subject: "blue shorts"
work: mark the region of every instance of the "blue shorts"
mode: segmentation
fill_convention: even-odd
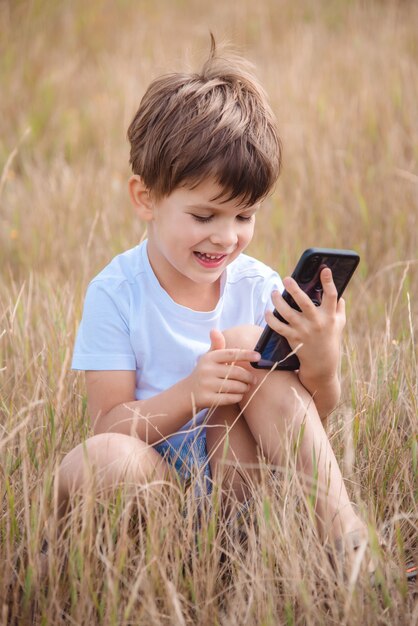
[[[186,485],[195,482],[195,496],[200,497],[208,495],[212,492],[212,478],[209,461],[207,453],[206,438],[206,429],[202,428],[196,436],[189,436],[184,438],[177,447],[171,442],[169,438],[153,446],[156,451],[171,465],[175,468],[182,482]]]
[[[202,428],[199,433],[195,436],[184,438],[177,447],[169,438],[153,446],[156,451],[171,465],[175,468],[182,482],[187,486],[194,482],[194,496],[198,499],[203,499],[211,494],[213,489],[212,476],[207,452],[206,437],[206,428]],[[227,521],[227,525],[237,525],[238,529],[243,528],[248,524],[251,516],[254,502],[254,498],[250,497],[238,506],[238,509],[232,517]],[[187,506],[183,514],[187,518]],[[200,505],[198,511],[200,521]],[[209,502],[209,510],[211,510],[211,505]]]

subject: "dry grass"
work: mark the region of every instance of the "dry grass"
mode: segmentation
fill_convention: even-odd
[[[418,4],[411,2],[281,0],[204,2],[197,0],[154,1],[4,0],[0,3],[0,410],[1,414],[0,449],[0,622],[46,624],[348,624],[417,624],[418,610],[403,578],[389,573],[389,562],[401,568],[407,555],[417,551],[418,400],[417,377],[418,276]],[[309,519],[309,503],[303,504],[290,460],[272,483],[267,465],[263,487],[256,492],[247,549],[241,549],[220,517],[215,493],[211,515],[204,516],[200,531],[193,528],[195,502],[180,490],[159,491],[155,485],[139,495],[121,491],[110,500],[86,500],[73,512],[61,543],[51,543],[47,577],[40,579],[40,548],[53,502],[53,473],[64,454],[88,435],[83,379],[68,369],[86,283],[117,252],[135,245],[143,231],[131,214],[125,182],[129,174],[126,129],[148,80],[164,71],[199,65],[209,46],[208,30],[235,43],[255,63],[278,116],[285,149],[285,167],[275,194],[265,205],[250,252],[288,274],[302,249],[310,245],[350,247],[361,252],[362,265],[347,294],[348,321],[343,367],[344,399],[331,420],[331,438],[352,496],[369,522],[371,538],[383,533],[389,546],[385,557],[375,548],[380,564],[381,588],[373,588],[363,574],[351,587],[333,576],[327,561],[316,542]]]

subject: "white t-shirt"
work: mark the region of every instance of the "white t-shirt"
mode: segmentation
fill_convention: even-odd
[[[198,358],[210,348],[210,330],[217,327],[220,331],[242,324],[265,325],[264,314],[267,309],[272,310],[271,293],[275,288],[282,292],[284,288],[278,274],[260,261],[242,254],[227,267],[221,278],[221,294],[215,310],[209,311],[196,311],[175,302],[161,286],[151,267],[147,253],[147,241],[115,257],[89,284],[85,299],[82,319],[78,330],[71,369],[82,370],[136,370],[136,387],[135,396],[137,400],[147,399],[163,391],[189,375],[195,367]],[[203,423],[206,409],[193,416],[170,441],[176,447],[185,437],[183,432]],[[191,430],[190,436],[196,435],[196,430]]]

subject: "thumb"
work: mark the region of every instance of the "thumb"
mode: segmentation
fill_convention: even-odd
[[[222,332],[216,329],[212,329],[210,332],[211,345],[210,346],[209,351],[219,350],[220,349],[224,349],[226,344],[224,334],[223,336]]]

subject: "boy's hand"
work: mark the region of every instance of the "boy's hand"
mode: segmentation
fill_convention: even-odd
[[[208,408],[214,405],[221,406],[239,403],[243,396],[256,381],[255,375],[237,363],[257,361],[260,357],[259,353],[249,350],[229,348],[225,349],[225,339],[222,333],[213,329],[210,333],[211,343],[209,351],[200,357],[196,366],[189,379],[197,409]]]
[[[304,345],[296,352],[300,362],[299,377],[302,373],[304,378],[311,380],[324,381],[332,380],[337,374],[340,356],[340,348],[342,332],[346,322],[345,311],[345,303],[343,299],[337,300],[337,292],[330,268],[325,268],[321,271],[320,278],[323,289],[322,302],[320,306],[315,306],[309,297],[300,289],[295,280],[289,277],[283,281],[287,291],[293,298],[300,308],[301,312],[294,309],[287,304],[279,292],[273,292],[272,300],[277,310],[289,324],[282,323],[269,311],[266,315],[266,320],[271,328],[286,338],[293,350],[300,344]]]

